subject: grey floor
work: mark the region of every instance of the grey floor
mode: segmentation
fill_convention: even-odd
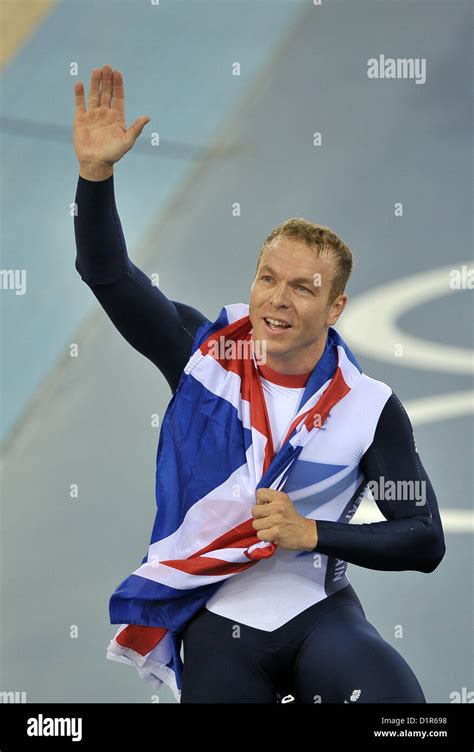
[[[212,3],[199,3],[213,24],[202,23],[199,45],[210,59],[209,70],[229,64],[219,33],[239,36],[229,55],[251,69],[222,110],[205,77],[188,85],[191,98],[199,85],[216,115],[210,127],[194,141],[192,112],[173,150],[157,159],[146,139],[117,166],[115,179],[117,203],[131,257],[147,274],[159,273],[161,289],[171,298],[192,304],[214,319],[224,303],[247,301],[258,252],[265,235],[282,220],[297,215],[331,226],[350,244],[357,260],[340,329],[351,346],[351,333],[360,346],[354,349],[367,373],[390,384],[412,415],[419,452],[436,490],[445,525],[447,554],[435,573],[389,573],[349,566],[348,573],[370,620],[411,664],[430,702],[451,703],[454,693],[472,689],[473,546],[472,503],[473,492],[472,353],[473,341],[472,290],[444,291],[421,304],[424,281],[397,319],[401,344],[411,336],[432,345],[440,363],[428,367],[398,358],[377,357],[372,345],[382,308],[366,312],[363,326],[351,324],[351,311],[377,289],[390,301],[390,283],[424,273],[427,283],[439,268],[472,264],[471,194],[472,190],[470,77],[472,66],[470,2],[332,2],[317,7],[309,3],[257,3],[250,23],[247,3],[225,3],[226,12]],[[3,447],[1,542],[1,691],[25,691],[28,702],[151,702],[156,694],[130,668],[105,660],[105,649],[116,628],[108,622],[108,598],[120,581],[137,567],[146,551],[154,515],[154,470],[158,430],[150,425],[152,413],[163,415],[171,393],[161,373],[122,339],[75,272],[72,221],[50,219],[64,211],[64,191],[73,201],[77,176],[70,145],[59,135],[56,145],[64,157],[38,166],[57,189],[30,230],[42,241],[22,248],[23,267],[34,268],[34,255],[54,245],[65,277],[39,295],[28,318],[17,300],[5,302],[4,348],[7,356],[21,346],[22,358],[4,357],[4,380],[12,384],[9,424]],[[144,114],[161,109],[128,48],[129,68],[111,58],[118,43],[108,37],[103,47],[98,31],[89,43],[77,33],[78,52],[87,56],[86,84],[92,67],[110,62],[134,81],[133,110]],[[367,59],[378,55],[427,58],[427,81],[421,86],[410,80],[368,80]],[[5,92],[11,93],[21,65],[29,66],[40,53],[33,39],[5,74]],[[61,2],[39,34],[57,35],[74,9]],[[15,181],[9,202],[28,199],[39,178],[28,174]],[[145,47],[152,80],[160,76],[160,48]],[[71,81],[61,87],[64,134],[69,126]],[[4,131],[2,158],[13,175],[7,144],[22,136]],[[189,3],[176,3],[172,22],[187,22]],[[168,195],[161,184],[176,161],[180,163]],[[118,4],[123,30],[133,22],[127,4]],[[22,368],[35,372],[37,351],[42,378],[27,383]],[[43,329],[24,332],[33,313]],[[55,322],[64,308],[68,326],[59,331]],[[159,693],[159,702],[174,702],[166,688]],[[3,266],[14,266],[14,255],[7,249]],[[322,146],[311,144],[315,131],[322,132]],[[403,217],[394,216],[395,203],[403,202]],[[234,202],[241,204],[241,217],[231,216]],[[69,357],[69,344],[78,344],[78,357]],[[186,65],[183,61],[180,82],[186,88]],[[45,250],[53,277],[54,258]],[[167,77],[174,75],[165,53]],[[447,397],[462,395],[454,407]],[[147,40],[146,17],[139,16]],[[71,498],[70,488],[77,484],[78,496]],[[15,392],[15,376],[24,386]],[[361,519],[371,515],[370,501]]]

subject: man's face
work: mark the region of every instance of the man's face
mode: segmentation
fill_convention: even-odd
[[[296,239],[280,237],[263,251],[257,272],[251,288],[249,315],[253,330],[253,340],[262,340],[267,363],[270,367],[283,373],[304,373],[311,370],[322,355],[327,335],[327,328],[335,323],[346,305],[347,295],[342,293],[333,302],[329,303],[329,295],[335,271],[335,261],[325,254],[318,258],[316,250]],[[283,328],[270,325],[269,318],[285,322],[288,326]]]

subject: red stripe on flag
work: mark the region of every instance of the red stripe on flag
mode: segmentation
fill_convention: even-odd
[[[239,341],[248,343],[244,345],[245,351],[251,355],[252,335],[248,330],[250,319],[248,315],[211,334],[199,347],[203,354],[214,358],[224,370],[239,375],[240,381],[241,398],[250,404],[250,414],[251,426],[262,434],[267,440],[265,445],[262,475],[266,472],[275,454],[267,409],[260,380],[252,357],[220,358],[215,356],[212,351],[219,342],[234,340],[237,346]]]
[[[167,560],[159,563],[174,569],[194,575],[207,575],[211,576],[230,575],[245,570],[255,562],[241,563],[233,563],[221,559],[208,557],[201,557],[197,558],[193,557],[192,558],[181,560]]]
[[[253,518],[251,518],[236,526],[214,540],[209,544],[195,553],[190,558],[199,556],[205,553],[209,553],[224,548],[247,548],[262,541],[257,536],[256,531],[253,527]]]
[[[346,383],[339,365],[331,382],[317,403],[305,413],[294,419],[287,433],[282,445],[287,441],[295,429],[303,420],[308,431],[321,427],[326,421],[332,407],[351,391],[350,387]],[[315,416],[319,416],[318,425],[315,425]]]
[[[144,656],[152,650],[161,640],[165,635],[168,630],[162,627],[150,627],[142,625],[137,625],[133,624],[127,626],[115,637],[115,641],[122,647],[130,648],[142,656]]]

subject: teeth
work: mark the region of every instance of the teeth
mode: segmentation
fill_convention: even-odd
[[[266,320],[268,322],[272,325],[275,326],[279,326],[284,328],[290,326],[283,322],[278,321],[280,320],[271,319],[267,317]]]

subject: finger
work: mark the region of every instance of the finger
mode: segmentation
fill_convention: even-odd
[[[112,92],[112,69],[110,65],[107,64],[103,66],[102,73],[102,87],[100,101],[100,105],[110,108],[111,104]]]
[[[93,109],[98,107],[100,103],[100,87],[102,75],[102,70],[99,68],[95,68],[92,73],[91,78],[88,109]]]
[[[77,81],[74,88],[75,94],[75,108],[76,114],[81,114],[86,112],[85,104],[84,91],[84,87],[82,81]]]
[[[260,518],[267,517],[272,513],[272,509],[271,511],[270,506],[267,502],[267,504],[261,504],[257,506],[252,507],[251,511],[254,518]]]
[[[254,519],[252,522],[252,526],[254,530],[258,531],[269,529],[274,522],[273,520],[268,518],[262,519]]]
[[[261,540],[268,541],[274,543],[276,538],[277,538],[278,534],[277,530],[274,528],[267,528],[262,530],[257,531],[257,537]]]
[[[141,133],[144,127],[151,119],[146,116],[142,116],[135,121],[130,127],[127,131],[127,135],[128,135],[133,139],[132,142],[133,144]]]
[[[257,504],[264,504],[272,501],[274,493],[273,489],[261,488],[257,490],[256,496],[256,500]]]
[[[111,106],[119,112],[123,118],[124,123],[125,121],[125,104],[124,85],[123,78],[119,70],[114,70],[112,80],[112,101]]]

